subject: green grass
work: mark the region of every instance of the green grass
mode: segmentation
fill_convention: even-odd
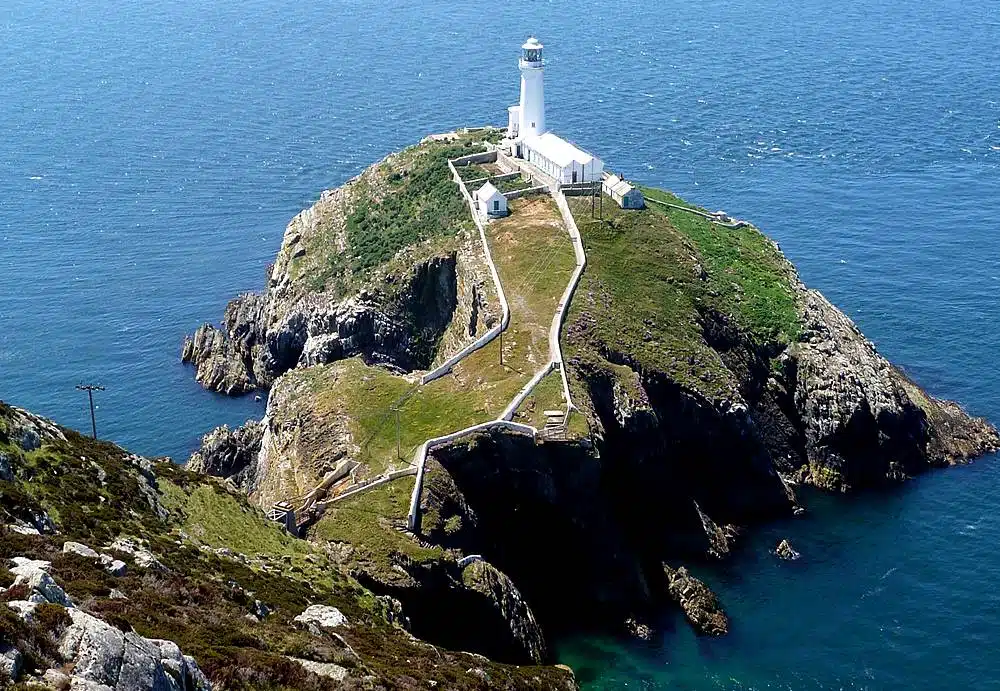
[[[244,499],[236,497],[206,480],[206,484],[198,485],[185,490],[168,481],[161,480],[159,484],[165,507],[177,513],[182,530],[200,543],[213,547],[224,547],[247,554],[263,553],[276,556],[287,555],[304,556],[312,551],[308,544],[291,536],[275,523],[267,519],[260,510],[249,506]]]
[[[357,179],[345,185],[336,201],[321,202],[314,207],[316,231],[305,233],[300,242],[305,255],[290,260],[289,272],[295,282],[310,291],[344,294],[357,289],[378,269],[394,272],[405,272],[419,260],[418,256],[405,257],[402,261],[392,262],[406,249],[423,256],[453,249],[458,235],[472,231],[474,227],[461,194],[451,178],[447,163],[448,159],[483,151],[476,134],[468,134],[451,141],[428,141],[406,149],[369,168]]]
[[[363,564],[375,572],[390,576],[391,555],[398,552],[417,561],[446,558],[441,548],[426,548],[395,528],[404,527],[415,479],[411,476],[374,488],[364,493],[333,505],[311,530],[311,537],[325,541],[349,543],[354,546],[353,562]]]
[[[348,260],[353,273],[361,272],[387,262],[402,249],[432,237],[453,235],[470,221],[465,201],[450,176],[447,160],[475,151],[478,147],[471,148],[460,145],[426,145],[426,150],[415,152],[407,167],[395,171],[388,176],[388,186],[384,193],[359,199],[356,207],[347,217]]]
[[[549,359],[548,331],[559,299],[576,265],[570,241],[554,204],[548,197],[512,202],[510,216],[487,225],[488,240],[511,307],[511,321],[503,339],[503,366],[500,362],[500,338],[461,361],[452,373],[421,387],[382,368],[368,366],[358,358],[287,373],[290,382],[305,378],[316,421],[348,419],[352,438],[362,448],[356,458],[366,466],[368,475],[377,475],[390,466],[401,467],[411,461],[418,446],[428,439],[497,418],[513,397]],[[400,521],[408,509],[409,492],[396,495],[400,487],[412,487],[412,479],[400,480],[363,494],[326,514],[315,527],[320,537],[370,545],[370,560],[386,559],[391,547],[411,549],[412,543],[403,544],[385,520],[391,516]],[[397,449],[395,405],[399,410],[399,455]],[[547,397],[548,381],[540,393]]]
[[[561,410],[565,412],[565,402],[563,396],[562,379],[558,370],[553,370],[541,380],[532,392],[524,401],[515,413],[514,421],[531,425],[540,430],[546,425],[545,410]]]
[[[794,293],[789,285],[795,280],[793,269],[768,238],[751,226],[735,229],[726,228],[694,214],[650,204],[650,210],[667,217],[671,225],[694,243],[704,263],[713,290],[719,294],[719,304],[724,312],[735,314],[743,327],[753,333],[759,342],[777,341],[786,345],[795,340],[801,327]],[[651,188],[641,188],[647,198],[688,206],[684,201],[669,193]]]

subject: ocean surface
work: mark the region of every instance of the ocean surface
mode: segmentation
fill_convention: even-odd
[[[671,189],[694,202],[752,220],[778,241],[806,281],[843,308],[881,349],[935,395],[961,400],[969,410],[1000,423],[1000,234],[1000,5],[994,0],[847,0],[655,2],[521,2],[212,0],[195,1],[4,0],[0,16],[0,397],[86,431],[90,420],[81,382],[98,383],[98,432],[139,452],[184,459],[212,426],[262,415],[263,401],[219,397],[201,390],[179,360],[181,338],[204,321],[219,321],[228,298],[260,287],[288,220],[304,206],[389,152],[455,126],[504,122],[506,105],[517,101],[517,48],[530,31],[546,43],[548,124],[632,178]],[[809,517],[756,530],[733,561],[702,573],[734,619],[732,635],[717,641],[697,639],[676,616],[661,622],[663,635],[648,645],[586,635],[559,642],[558,651],[588,689],[1000,689],[1000,462],[989,457],[969,467],[931,473],[893,492],[845,498],[809,494]],[[805,555],[796,563],[778,562],[766,552],[783,536]]]

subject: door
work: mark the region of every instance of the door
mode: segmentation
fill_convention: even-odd
[[[576,183],[578,180],[578,173],[575,169],[572,172],[572,183]]]

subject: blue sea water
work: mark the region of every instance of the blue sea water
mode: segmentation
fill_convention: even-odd
[[[219,397],[202,391],[179,361],[180,338],[203,321],[218,321],[228,298],[260,286],[290,216],[389,151],[453,126],[500,121],[517,96],[516,49],[530,31],[547,43],[548,124],[633,178],[668,187],[695,202],[753,220],[779,242],[805,279],[849,313],[881,350],[936,395],[960,400],[973,412],[999,421],[997,354],[1000,344],[1000,6],[993,0],[847,0],[655,2],[517,2],[213,0],[195,1],[4,0],[0,16],[0,397],[83,430],[89,425],[85,396],[73,387],[83,380],[108,386],[98,397],[98,432],[139,452],[185,458],[204,431],[262,414],[263,402]],[[702,574],[716,589],[734,622],[732,635],[718,641],[699,640],[673,615],[662,622],[663,636],[648,646],[587,635],[559,642],[558,651],[589,689],[1000,689],[1000,464],[991,456],[970,467],[932,473],[890,493],[843,498],[809,494],[809,518],[764,527],[751,536],[733,561]],[[778,538],[788,536],[805,557],[788,565],[766,555]]]

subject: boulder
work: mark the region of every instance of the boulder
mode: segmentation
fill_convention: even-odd
[[[347,626],[348,622],[346,616],[338,609],[334,607],[325,605],[311,605],[299,615],[295,617],[293,621],[304,626],[312,630],[314,626],[320,629],[342,626]]]
[[[121,560],[115,559],[111,556],[103,553],[99,555],[100,561],[105,570],[110,574],[117,577],[124,576],[127,572],[127,564]]]
[[[39,603],[25,600],[13,600],[6,603],[9,608],[15,611],[22,620],[29,622],[32,620],[33,614]]]
[[[697,633],[710,636],[721,636],[728,633],[728,620],[716,596],[704,583],[690,575],[685,567],[674,569],[664,564],[664,571],[667,581],[669,595],[679,604],[689,622]]]
[[[77,554],[83,557],[96,560],[100,556],[96,551],[81,543],[70,541],[68,541],[63,544],[63,552]]]
[[[165,571],[166,567],[150,552],[143,546],[141,541],[130,537],[118,537],[109,547],[109,549],[132,555],[136,565],[144,569],[152,569]]]
[[[12,560],[16,565],[10,570],[16,577],[13,586],[26,585],[30,592],[28,601],[38,603],[47,602],[69,607],[74,605],[65,592],[46,571],[51,567],[50,562],[16,557]]]
[[[160,691],[198,691],[210,689],[210,685],[191,658],[183,655],[173,642],[145,638],[133,632],[124,632],[91,615],[71,607],[67,610],[72,622],[59,641],[59,654],[72,670],[72,688],[100,686],[117,691],[145,690]]]
[[[297,663],[309,671],[320,676],[329,678],[339,682],[344,680],[348,675],[348,671],[345,667],[332,663],[324,663],[292,657],[287,658]]]
[[[796,560],[800,558],[800,553],[793,549],[791,545],[787,539],[783,539],[778,544],[774,551],[775,554],[780,558],[786,560]]]

